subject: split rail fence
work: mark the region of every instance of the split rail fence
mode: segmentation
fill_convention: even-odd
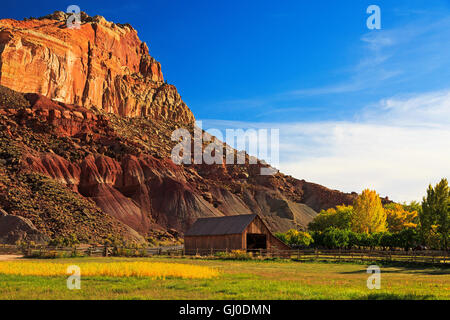
[[[415,251],[369,250],[349,250],[301,249],[299,250],[254,250],[240,251],[241,257],[243,253],[251,254],[252,257],[267,259],[268,258],[290,259],[303,262],[308,261],[351,262],[375,262],[379,261],[413,263],[450,265],[450,251],[435,251],[431,250]],[[173,257],[192,256],[215,258],[233,258],[233,252],[238,258],[239,254],[228,249],[209,249],[203,250],[199,249],[188,251],[182,246],[147,248],[133,249],[135,248],[116,248],[105,246],[52,247],[32,247],[24,249],[20,247],[12,245],[0,245],[0,255],[9,254],[21,254],[25,253],[26,256],[48,257],[69,256],[90,256],[94,257],[117,256],[142,257],[155,256],[169,256]]]

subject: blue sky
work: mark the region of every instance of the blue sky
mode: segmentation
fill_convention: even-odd
[[[21,1],[19,6],[10,2],[2,5],[1,17],[20,19],[31,16],[41,16],[56,10],[65,10],[69,4],[77,4],[90,15],[103,15],[109,21],[133,24],[142,40],[149,44],[151,54],[162,63],[163,73],[168,82],[174,84],[197,118],[204,121],[204,127],[280,128],[280,168],[287,173],[345,191],[359,191],[368,186],[399,201],[420,199],[428,183],[434,183],[441,177],[450,177],[450,134],[450,0],[412,0],[272,1],[259,0],[231,1],[81,1],[72,2],[42,1]],[[366,26],[366,9],[371,3],[381,7],[382,30],[368,30]]]

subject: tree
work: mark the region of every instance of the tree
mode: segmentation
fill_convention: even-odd
[[[396,233],[397,240],[396,242],[397,246],[404,248],[405,251],[407,251],[411,248],[412,248],[416,247],[419,243],[419,238],[416,229],[408,228],[409,229],[405,229],[401,230],[397,235]]]
[[[409,211],[405,209],[405,206],[396,203],[392,203],[385,206],[386,215],[387,229],[391,232],[399,232],[404,229],[409,228],[416,228],[417,224],[418,212],[416,211]]]
[[[376,191],[365,189],[360,196],[358,196],[354,203],[353,210],[353,214],[350,222],[352,231],[363,233],[382,232],[386,230],[386,213],[382,205],[381,200]]]
[[[293,229],[292,229],[285,233],[277,233],[275,234],[277,238],[278,238],[285,243],[292,247],[307,247],[312,243],[314,242],[313,239],[310,234]]]
[[[430,244],[433,231],[434,230],[438,233],[441,239],[442,246],[444,249],[448,249],[449,240],[450,216],[450,191],[447,179],[443,179],[433,188],[430,184],[427,191],[427,196],[423,198],[422,207],[422,211],[419,216],[421,225],[422,236],[427,244]]]
[[[415,211],[419,213],[422,211],[422,207],[421,203],[416,201],[413,201],[408,204],[406,202],[402,204],[403,207],[405,211],[411,212]]]
[[[348,247],[349,243],[349,237],[348,233],[350,233],[346,230],[342,230],[332,227],[331,227],[324,231],[323,240],[323,244],[330,249],[343,248],[344,248]]]
[[[361,235],[362,234],[351,231],[349,231],[348,233],[349,241],[348,246],[350,249],[354,247],[360,247],[361,239]]]
[[[324,241],[324,232],[318,231],[311,231],[310,235],[311,235],[313,240],[312,244],[313,243],[315,247],[321,247],[325,246]]]
[[[330,227],[333,227],[344,230],[350,228],[350,220],[353,213],[353,207],[344,205],[340,206],[339,205],[335,208],[331,208],[327,210],[322,210],[314,219],[308,226],[309,230],[316,231],[323,231]]]
[[[389,248],[393,249],[396,245],[396,243],[394,243],[394,237],[395,237],[392,233],[388,232],[384,232],[381,237],[379,243],[379,245],[385,249]]]
[[[363,233],[360,234],[359,241],[359,247],[371,247],[373,242],[371,234],[363,232]]]

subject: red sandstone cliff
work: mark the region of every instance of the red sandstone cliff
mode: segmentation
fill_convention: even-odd
[[[150,56],[147,45],[139,40],[137,33],[131,26],[112,23],[99,16],[92,17],[82,14],[82,24],[80,29],[66,29],[67,14],[60,12],[37,19],[22,21],[6,19],[0,21],[0,84],[17,91],[37,93],[57,101],[89,108],[94,107],[124,116],[149,116],[160,119],[168,119],[183,123],[195,121],[193,115],[173,86],[165,86],[160,63]]]

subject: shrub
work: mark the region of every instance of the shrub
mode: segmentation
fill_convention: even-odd
[[[253,258],[253,254],[244,250],[233,250],[230,252],[218,252],[214,255],[217,257],[221,259],[230,260],[249,260]]]

